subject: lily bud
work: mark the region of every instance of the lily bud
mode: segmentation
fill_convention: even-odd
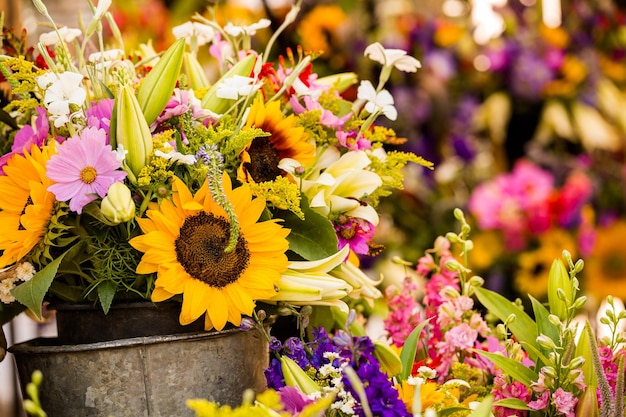
[[[139,88],[137,98],[148,125],[155,121],[167,104],[176,85],[182,65],[185,48],[185,42],[184,38],[180,38],[168,48],[145,78]]]
[[[237,75],[246,77],[250,76],[256,61],[256,55],[249,55],[237,63],[228,71],[214,84],[210,88],[203,98],[201,103],[203,108],[218,114],[222,114],[232,105],[233,100],[224,98],[220,98],[217,96],[217,92],[221,83],[225,80]]]
[[[203,69],[201,65],[198,61],[195,55],[190,53],[186,52],[183,57],[183,71],[187,78],[187,82],[190,88],[196,91],[200,91],[209,88],[209,82]]]
[[[321,389],[304,371],[294,360],[286,356],[282,356],[280,359],[282,370],[286,385],[297,388],[307,395],[320,391]]]
[[[343,92],[353,85],[355,85],[358,81],[358,76],[353,72],[347,72],[343,73],[335,74],[319,78],[316,82],[316,84],[321,84],[321,85],[334,87],[339,93]]]
[[[550,313],[555,315],[563,321],[567,319],[568,311],[568,303],[573,302],[572,292],[572,288],[568,273],[563,264],[559,259],[555,259],[552,264],[549,274],[548,291],[548,298],[550,309]]]
[[[115,123],[115,136],[116,146],[122,145],[124,150],[128,151],[125,161],[134,179],[138,177],[141,170],[146,164],[147,160],[153,149],[152,137],[148,123],[134,94],[132,86],[126,85],[121,88],[115,100],[115,113],[114,117]]]
[[[374,340],[374,355],[379,361],[381,365],[381,369],[388,375],[392,377],[399,374],[402,370],[402,363],[400,358],[398,354],[387,344],[379,340]]]
[[[106,196],[103,199],[101,203],[101,211],[105,218],[111,222],[117,224],[131,220],[134,217],[136,208],[129,189],[126,185],[120,182],[116,182],[111,185]]]

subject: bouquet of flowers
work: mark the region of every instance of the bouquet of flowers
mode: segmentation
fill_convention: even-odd
[[[410,161],[429,167],[430,163],[411,153],[385,151],[385,144],[400,142],[393,130],[374,125],[380,114],[392,119],[397,115],[392,96],[383,88],[393,69],[414,73],[421,64],[403,51],[385,49],[379,44],[369,45],[364,54],[381,65],[379,82],[361,81],[353,102],[341,94],[357,86],[356,75],[348,73],[319,78],[312,68],[316,52],[284,50],[275,62],[268,61],[277,36],[295,20],[300,6],[295,5],[261,52],[250,48],[254,35],[270,26],[266,18],[247,26],[221,25],[202,16],[174,28],[176,42],[158,54],[148,44],[128,53],[108,9],[110,1],[100,0],[84,28],[57,27],[41,0],[33,3],[52,28],[34,48],[27,48],[21,38],[5,29],[0,70],[10,88],[2,114],[2,137],[0,217],[3,233],[0,243],[0,311],[3,323],[25,307],[40,315],[43,301],[98,303],[106,313],[113,303],[136,299],[181,301],[180,323],[184,325],[204,316],[206,329],[242,324],[242,316],[253,316],[257,301],[280,306],[327,305],[348,312],[347,299],[380,297],[376,284],[358,266],[358,255],[374,255],[382,249],[372,240],[378,221],[377,203],[395,188],[402,188],[402,167]],[[105,22],[115,36],[107,40],[102,34]],[[212,77],[202,61],[216,70]]]

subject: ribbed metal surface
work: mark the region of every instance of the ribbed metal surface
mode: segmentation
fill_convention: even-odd
[[[43,407],[50,417],[144,417],[182,417],[195,415],[185,404],[186,399],[204,398],[233,406],[240,404],[243,392],[247,387],[261,392],[265,387],[264,369],[268,366],[268,346],[261,334],[255,330],[244,332],[237,329],[221,332],[205,332],[166,336],[154,336],[78,345],[57,345],[57,339],[40,338],[11,347],[18,369],[22,386],[29,381],[31,373],[38,368],[44,373],[44,379],[41,390],[41,399]]]

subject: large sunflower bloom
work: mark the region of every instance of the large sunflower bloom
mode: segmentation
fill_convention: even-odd
[[[310,165],[315,160],[315,146],[308,141],[308,137],[303,128],[295,125],[296,115],[284,116],[281,111],[279,102],[277,101],[265,104],[260,96],[256,97],[247,118],[246,126],[260,129],[272,135],[268,137],[259,137],[252,140],[240,154],[241,163],[238,172],[238,179],[243,182],[259,183],[266,181],[272,181],[282,175],[282,171],[278,166],[280,160],[284,158],[294,159],[304,166]]]
[[[205,329],[223,329],[227,321],[239,326],[243,315],[251,315],[255,306],[255,300],[269,298],[276,293],[275,286],[289,263],[285,254],[288,247],[287,236],[290,230],[283,228],[274,221],[257,222],[265,207],[265,200],[258,198],[252,200],[252,194],[247,183],[233,191],[230,179],[225,173],[222,181],[226,196],[232,204],[238,219],[240,232],[234,251],[226,253],[230,235],[230,224],[229,217],[221,206],[212,199],[206,184],[193,196],[182,180],[176,178],[172,187],[172,200],[163,200],[159,206],[147,211],[147,218],[137,219],[144,234],[132,239],[129,243],[144,254],[135,271],[140,274],[158,273],[151,301],[158,302],[166,300],[177,294],[183,294],[182,308],[179,320],[182,325],[190,324],[205,313]]]
[[[3,168],[5,175],[0,176],[0,231],[0,249],[3,253],[0,257],[0,268],[14,263],[20,260],[42,241],[46,233],[54,208],[55,197],[47,188],[54,183],[46,177],[46,163],[55,152],[53,147],[46,146],[41,150],[37,145],[33,145],[29,151],[25,150],[23,155],[16,154],[11,157]]]

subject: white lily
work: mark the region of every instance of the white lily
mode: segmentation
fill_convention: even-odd
[[[328,257],[314,261],[296,261],[289,264],[287,271],[283,272],[278,283],[278,293],[269,299],[263,301],[270,303],[285,302],[292,305],[315,305],[336,306],[342,311],[347,313],[350,309],[342,299],[352,292],[352,287],[344,280],[331,276],[330,272],[343,263],[349,252],[349,247],[345,246],[342,250]]]
[[[70,28],[65,26],[58,29],[58,31],[51,31],[40,35],[39,40],[40,43],[50,46],[58,44],[61,38],[63,42],[69,43],[78,37],[82,35],[82,30],[75,28]]]
[[[377,287],[383,280],[382,275],[378,281],[374,281],[363,272],[360,268],[349,261],[348,261],[341,264],[340,268],[332,271],[331,275],[343,280],[353,288],[349,295],[351,298],[363,298],[369,301],[382,297],[382,293]]]
[[[383,47],[379,42],[375,42],[367,47],[364,52],[364,56],[368,57],[374,61],[381,63],[384,67],[394,67],[401,71],[408,72],[416,72],[418,68],[422,68],[420,61],[413,57],[408,55],[406,51],[399,49],[388,49]]]
[[[177,39],[185,37],[187,45],[192,45],[192,50],[199,46],[205,45],[213,40],[215,36],[215,31],[211,26],[197,22],[189,21],[177,26],[172,29],[172,33]]]
[[[243,35],[254,36],[258,30],[266,28],[270,26],[271,22],[269,19],[263,18],[257,22],[250,25],[244,26],[240,26],[234,25],[230,22],[223,28],[230,36],[237,37]]]

